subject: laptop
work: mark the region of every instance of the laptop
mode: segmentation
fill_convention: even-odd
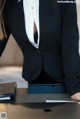
[[[28,87],[28,89],[29,99],[31,95],[32,101],[33,102],[38,102],[53,103],[72,103],[77,102],[73,100],[69,97],[67,89],[65,85],[60,83],[57,83],[53,84],[30,84]]]

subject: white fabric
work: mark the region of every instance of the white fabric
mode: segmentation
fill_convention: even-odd
[[[24,12],[25,26],[26,33],[29,40],[34,47],[38,48],[39,46],[40,35],[39,24],[39,0],[23,0],[23,8]],[[38,40],[37,45],[34,41],[34,21],[35,23],[37,28],[38,34]]]

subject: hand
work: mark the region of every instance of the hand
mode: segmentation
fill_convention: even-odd
[[[78,101],[80,101],[80,92],[76,93],[75,94],[71,96],[71,99]]]

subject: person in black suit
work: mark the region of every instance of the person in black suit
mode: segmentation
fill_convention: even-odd
[[[2,0],[1,5],[1,19],[2,37],[0,41],[0,56],[1,56],[9,38],[10,34],[12,34],[17,43],[20,47],[24,56],[23,67],[22,77],[30,83],[65,83],[65,84],[72,99],[79,100],[80,100],[80,66],[79,47],[79,32],[77,22],[77,18],[76,3],[72,4],[71,3],[67,4],[61,4],[57,3],[57,0],[39,0],[39,10],[40,30],[40,40],[39,47],[37,48],[33,46],[29,40],[28,36],[26,35],[24,19],[23,4],[23,0],[17,1],[19,0]],[[36,40],[37,35],[35,33],[34,36]]]

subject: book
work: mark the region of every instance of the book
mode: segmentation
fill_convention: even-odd
[[[1,104],[3,102],[15,102],[16,92],[16,82],[10,82],[8,83],[1,83],[0,86],[0,100]]]

